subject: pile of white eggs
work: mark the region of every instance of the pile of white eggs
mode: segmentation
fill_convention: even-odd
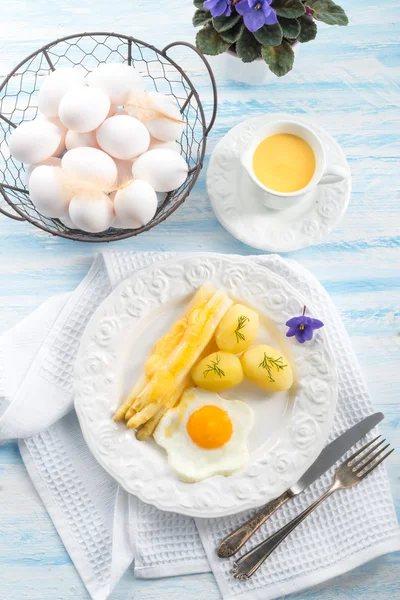
[[[65,68],[56,70],[45,79],[38,95],[39,114],[35,120],[23,123],[12,133],[9,145],[11,155],[25,165],[27,183],[31,200],[41,214],[53,218],[58,218],[67,226],[94,233],[107,230],[110,226],[136,229],[146,224],[154,217],[158,204],[157,193],[174,191],[186,181],[189,166],[180,154],[180,147],[176,141],[181,136],[184,125],[180,112],[174,100],[163,94],[145,91],[142,77],[134,68],[125,64],[101,64],[86,76],[79,69]]]

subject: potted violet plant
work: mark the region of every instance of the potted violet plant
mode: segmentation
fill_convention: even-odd
[[[196,10],[193,17],[193,25],[202,27],[196,35],[196,45],[203,54],[215,56],[223,55],[226,63],[225,68],[228,72],[229,78],[250,83],[265,83],[269,70],[278,77],[284,76],[292,69],[295,54],[300,44],[313,40],[317,33],[317,20],[330,25],[348,25],[348,19],[343,9],[332,0],[193,0]]]

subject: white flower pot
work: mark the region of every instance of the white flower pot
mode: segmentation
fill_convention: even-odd
[[[268,66],[263,59],[260,58],[250,63],[245,63],[233,52],[229,50],[217,56],[206,56],[213,69],[217,82],[229,81],[233,81],[256,85],[262,85],[278,78],[270,71]],[[296,57],[299,50],[301,43],[295,42],[292,47]]]

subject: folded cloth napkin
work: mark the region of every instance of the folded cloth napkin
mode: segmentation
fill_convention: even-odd
[[[252,579],[246,582],[236,581],[229,573],[233,561],[219,560],[214,552],[219,540],[249,516],[250,512],[219,519],[195,519],[161,511],[124,492],[95,461],[84,442],[73,407],[72,385],[74,364],[82,333],[93,312],[114,287],[136,270],[172,255],[167,253],[129,253],[107,252],[97,258],[88,274],[73,293],[51,298],[27,318],[0,338],[0,441],[18,439],[21,453],[29,474],[53,521],[58,532],[93,600],[105,600],[133,560],[136,577],[157,577],[213,571],[224,600],[267,600],[311,586],[342,573],[384,553],[400,549],[400,536],[385,467],[381,466],[359,486],[333,496],[304,522],[276,551]],[[339,399],[331,440],[373,410],[356,358],[342,323],[327,293],[313,276],[295,262],[271,255],[249,258],[285,278],[306,297],[326,326],[339,369]],[[253,539],[254,544],[271,533],[310,504],[328,486],[332,476],[333,468],[303,493],[280,509]]]

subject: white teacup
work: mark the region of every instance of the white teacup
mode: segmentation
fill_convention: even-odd
[[[303,199],[306,194],[319,185],[339,182],[348,177],[347,171],[343,168],[339,166],[333,166],[326,170],[326,155],[320,138],[308,127],[301,123],[295,121],[281,120],[277,120],[268,124],[255,133],[248,145],[245,147],[240,157],[243,166],[255,184],[264,192],[262,201],[265,207],[279,210],[294,206]],[[307,185],[299,190],[292,192],[279,192],[269,188],[262,184],[255,174],[253,168],[253,156],[257,147],[265,138],[282,133],[295,135],[301,138],[307,142],[313,150],[315,157],[315,170],[311,179]]]

